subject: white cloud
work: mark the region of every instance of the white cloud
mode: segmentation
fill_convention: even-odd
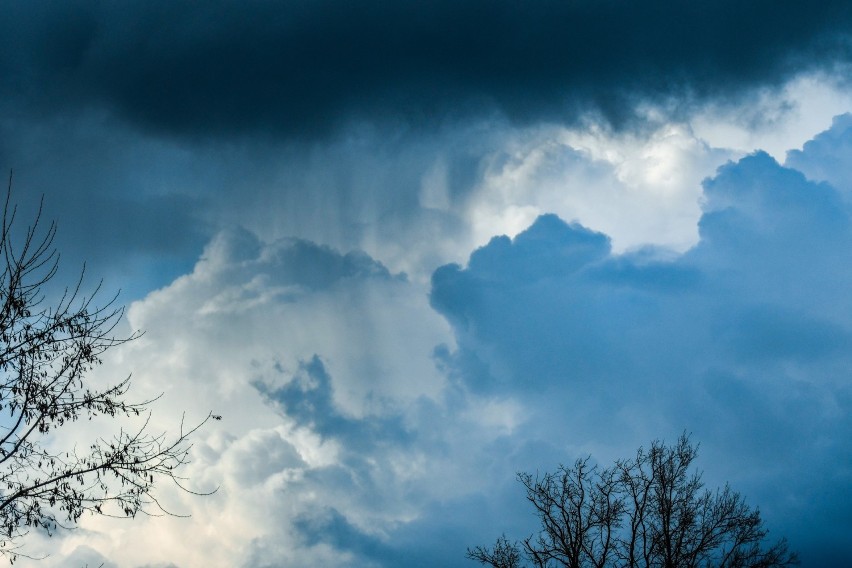
[[[491,156],[483,179],[469,200],[467,213],[476,243],[481,246],[494,234],[514,235],[528,226],[540,214],[553,213],[609,234],[618,251],[652,243],[684,251],[697,241],[696,225],[699,215],[700,182],[734,154],[725,150],[712,148],[695,136],[687,125],[666,124],[649,134],[615,133],[597,128],[582,131],[553,127],[539,130]]]
[[[213,410],[224,420],[210,424],[197,434],[193,462],[186,472],[197,490],[220,489],[210,497],[194,497],[166,487],[160,495],[172,511],[192,514],[192,518],[145,518],[124,522],[100,518],[84,518],[85,532],[64,535],[38,545],[53,549],[56,563],[66,561],[69,553],[84,544],[122,567],[172,562],[178,566],[346,565],[365,565],[364,554],[316,534],[332,525],[368,542],[385,543],[396,527],[419,517],[421,503],[465,494],[478,482],[470,476],[472,464],[482,456],[468,449],[518,425],[518,405],[492,400],[473,412],[464,400],[457,402],[459,416],[449,409],[447,378],[437,369],[432,353],[437,345],[454,343],[447,323],[429,307],[427,293],[418,285],[393,275],[362,253],[343,255],[305,241],[287,240],[265,245],[243,230],[225,232],[212,241],[193,272],[130,306],[128,324],[147,333],[118,351],[92,379],[104,383],[124,371],[134,371],[134,397],[144,398],[165,391],[156,405],[151,427],[174,430],[180,412],[185,410],[189,422]]]
[[[852,110],[852,94],[847,87],[828,74],[798,76],[780,89],[767,89],[750,102],[735,106],[719,104],[709,106],[701,111],[692,120],[693,128],[697,135],[711,145],[725,147],[741,153],[748,153],[758,150],[764,150],[782,163],[787,151],[801,148],[803,144],[828,127],[835,116]]]

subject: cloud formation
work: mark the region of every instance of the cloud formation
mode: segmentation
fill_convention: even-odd
[[[438,121],[424,130],[402,121],[385,122],[378,116],[338,129],[323,142],[296,137],[284,140],[224,133],[204,140],[151,130],[143,132],[97,102],[78,107],[69,103],[64,90],[56,111],[31,113],[25,108],[35,97],[0,102],[0,164],[15,171],[15,198],[29,211],[35,210],[40,195],[45,195],[45,217],[59,219],[63,264],[72,275],[85,261],[93,278],[105,277],[105,289],[122,289],[122,301],[134,301],[191,269],[204,244],[220,230],[236,225],[248,226],[267,241],[296,236],[344,250],[360,247],[392,269],[425,281],[434,268],[449,261],[462,262],[472,248],[485,244],[493,234],[516,235],[541,214],[551,212],[611,235],[616,252],[648,241],[685,250],[697,240],[699,182],[723,162],[769,143],[777,160],[827,126],[830,116],[848,108],[851,100],[829,75],[797,76],[778,90],[763,90],[740,109],[718,100],[684,122],[667,123],[665,115],[641,107],[642,129],[615,130],[600,122],[584,126],[539,123],[532,117],[526,126],[474,113],[461,120]],[[9,78],[9,89],[20,86]]]
[[[728,482],[760,508],[774,536],[787,536],[808,566],[845,565],[852,557],[845,538],[852,526],[844,496],[850,480],[852,303],[849,299],[852,212],[843,191],[757,153],[726,164],[705,184],[699,243],[682,254],[651,247],[614,253],[609,236],[547,213],[513,238],[500,235],[472,253],[466,266],[447,264],[433,273],[431,293],[360,251],[344,253],[298,238],[265,243],[246,230],[225,231],[209,243],[193,271],[131,306],[128,323],[149,333],[128,345],[97,375],[101,381],[132,368],[138,397],[164,392],[155,425],[167,429],[178,408],[199,416],[212,408],[225,417],[200,435],[188,473],[199,488],[220,486],[216,495],[200,499],[165,490],[164,499],[192,519],[143,519],[125,523],[87,517],[83,533],[62,534],[50,543],[57,567],[70,558],[104,558],[120,566],[307,566],[329,563],[346,566],[466,566],[464,547],[487,543],[503,531],[518,537],[530,533],[533,519],[513,478],[516,471],[548,470],[589,453],[605,464],[660,436],[671,440],[687,429],[701,445],[700,466],[710,487]],[[810,143],[799,158],[815,166],[833,155]],[[847,140],[846,117],[816,140]]]
[[[189,473],[199,491],[219,486],[219,492],[202,500],[165,488],[164,499],[174,511],[193,513],[193,520],[161,518],[134,525],[87,519],[88,533],[66,535],[59,549],[72,556],[54,556],[58,566],[81,554],[79,546],[93,546],[122,567],[173,562],[177,565],[257,566],[337,564],[364,565],[354,539],[366,546],[386,548],[390,530],[416,517],[418,505],[445,493],[435,474],[449,464],[429,450],[464,442],[445,439],[442,431],[430,432],[448,412],[439,405],[446,382],[432,361],[433,346],[452,341],[446,323],[429,308],[425,291],[360,252],[341,253],[295,238],[264,244],[246,230],[233,230],[221,234],[208,245],[193,271],[130,307],[128,325],[149,331],[144,337],[128,345],[94,380],[113,381],[117,367],[134,368],[134,396],[145,398],[166,390],[153,428],[174,429],[173,418],[186,408],[190,420],[212,409],[226,417],[200,437]],[[70,434],[75,442],[97,432],[85,427]],[[337,532],[315,532],[333,526]]]
[[[852,472],[844,462],[833,461],[852,452],[846,433],[850,427],[849,353],[852,346],[852,306],[848,294],[852,281],[848,252],[852,247],[849,201],[844,193],[826,183],[809,182],[801,172],[783,167],[762,152],[725,165],[704,184],[704,211],[699,224],[700,242],[673,261],[651,248],[613,256],[607,236],[546,214],[513,240],[500,236],[472,254],[466,268],[449,264],[433,274],[432,305],[452,322],[460,350],[445,353],[446,363],[476,393],[509,393],[536,410],[543,429],[594,445],[619,444],[622,453],[663,432],[670,438],[685,429],[702,442],[713,480],[727,479],[761,505],[771,525],[791,538],[809,565],[847,564],[852,554],[839,535],[852,528],[852,517],[838,514],[833,495],[842,494]],[[822,156],[820,140],[849,137],[842,117],[832,130],[806,146],[801,159],[813,163],[835,159],[832,153]],[[808,523],[825,518],[816,528]]]
[[[832,71],[848,64],[852,13],[847,2],[835,1],[806,6],[795,2],[742,2],[685,3],[665,0],[645,2],[548,2],[531,5],[508,1],[357,3],[328,0],[308,4],[224,3],[201,10],[192,3],[158,2],[120,6],[87,2],[12,5],[1,29],[3,98],[36,113],[66,112],[70,109],[103,108],[140,129],[179,137],[204,138],[248,133],[301,138],[327,133],[349,120],[399,120],[424,125],[441,116],[448,118],[498,112],[523,125],[543,120],[576,121],[591,112],[603,115],[615,125],[633,119],[637,103],[688,107],[694,102],[735,99],[755,88],[780,85],[794,75],[810,71]]]
[[[16,196],[27,212],[47,193],[45,217],[60,219],[60,248],[71,273],[87,258],[90,272],[132,300],[127,324],[148,332],[110,359],[94,380],[107,382],[132,371],[139,399],[164,393],[152,425],[171,431],[182,409],[199,418],[211,409],[225,416],[200,436],[189,472],[199,489],[221,488],[202,500],[164,490],[164,499],[192,519],[85,520],[82,530],[36,544],[54,554],[44,565],[157,566],[466,566],[464,547],[490,542],[497,534],[528,535],[533,521],[512,476],[519,470],[545,470],[588,453],[605,463],[657,438],[693,431],[710,485],[731,481],[812,566],[852,564],[845,538],[852,530],[845,491],[852,479],[850,352],[852,337],[850,210],[852,118],[844,114],[819,136],[831,115],[847,109],[852,9],[848,2],[547,2],[320,2],[303,3],[223,3],[201,10],[193,3],[159,2],[125,5],[84,2],[8,5],[0,33],[0,164],[16,168]]]

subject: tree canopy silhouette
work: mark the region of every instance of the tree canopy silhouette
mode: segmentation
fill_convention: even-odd
[[[601,469],[586,458],[577,460],[572,467],[560,466],[556,472],[542,475],[518,474],[541,525],[538,533],[516,543],[500,536],[493,547],[476,547],[467,551],[467,557],[495,568],[520,568],[527,563],[538,568],[634,567],[641,568],[765,568],[798,565],[797,555],[789,551],[784,538],[769,546],[764,544],[768,533],[757,509],[750,508],[742,497],[727,486],[713,491],[704,488],[700,473],[690,471],[698,450],[685,433],[671,446],[655,440],[647,451],[641,447],[633,458],[617,461],[613,467]]]
[[[185,427],[182,419],[180,429],[174,436],[150,433],[145,415],[152,400],[135,403],[127,401],[129,378],[103,389],[91,388],[85,379],[88,372],[101,363],[101,356],[108,350],[139,336],[115,337],[114,332],[124,310],[114,306],[114,298],[98,308],[92,297],[81,295],[82,276],[54,303],[47,302],[43,287],[58,274],[58,254],[53,245],[57,225],[40,226],[42,207],[29,227],[19,232],[14,226],[17,208],[10,205],[11,179],[0,221],[0,554],[13,561],[22,554],[20,538],[32,529],[52,533],[59,527],[76,524],[83,513],[134,517],[139,512],[154,514],[167,513],[152,492],[165,479],[184,489],[178,468],[187,462],[190,436],[213,415],[196,426]],[[49,439],[54,431],[81,419],[100,415],[113,418],[140,416],[141,425],[128,430],[120,427],[112,437],[98,438],[87,447],[56,448]]]

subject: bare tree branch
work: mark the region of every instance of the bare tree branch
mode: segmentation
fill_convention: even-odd
[[[178,470],[188,462],[191,436],[210,419],[220,419],[210,413],[200,424],[186,428],[182,419],[179,431],[174,437],[149,432],[150,401],[128,402],[129,377],[103,390],[89,387],[84,377],[101,362],[101,356],[108,350],[140,337],[138,332],[124,338],[113,335],[124,309],[115,305],[115,297],[98,307],[93,303],[101,285],[88,297],[81,293],[84,270],[71,289],[66,289],[56,304],[47,305],[41,288],[57,275],[59,255],[53,246],[56,230],[55,223],[40,229],[43,210],[41,204],[32,224],[19,233],[13,226],[18,211],[11,203],[11,175],[0,224],[0,296],[0,553],[13,561],[22,554],[19,541],[30,529],[42,530],[51,534],[65,523],[76,524],[84,512],[103,515],[133,517],[139,514],[174,514],[162,507],[153,490],[167,479],[185,492],[204,494],[187,489]],[[46,441],[48,433],[79,420],[99,416],[114,418],[146,416],[141,426],[134,430],[121,429],[111,438],[98,438],[84,452],[74,448],[59,451]]]

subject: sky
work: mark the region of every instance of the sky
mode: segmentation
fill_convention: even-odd
[[[151,428],[168,431],[213,412],[224,417],[197,432],[186,473],[194,489],[219,491],[200,498],[163,486],[158,496],[182,517],[84,518],[77,530],[27,537],[27,551],[44,559],[20,565],[122,568],[473,566],[464,551],[500,536],[526,537],[536,526],[515,473],[546,471],[588,455],[604,466],[655,440],[691,433],[708,488],[729,484],[760,510],[773,539],[785,536],[806,567],[852,565],[852,106],[852,5],[846,1],[548,1],[486,0],[417,2],[314,0],[307,2],[5,2],[0,26],[0,166],[13,173],[13,197],[25,217],[44,199],[44,217],[57,220],[62,267],[56,289],[73,282],[85,262],[86,283],[128,307],[120,331],[144,330],[144,336],[110,352],[90,380],[104,386],[132,374],[132,398],[162,395],[152,406]],[[107,420],[53,435],[56,446],[79,444],[120,425]]]

